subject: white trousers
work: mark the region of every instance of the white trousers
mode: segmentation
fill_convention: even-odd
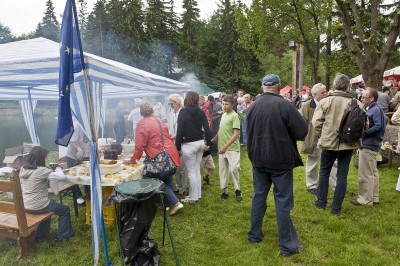
[[[190,184],[189,193],[189,199],[196,201],[201,198],[201,176],[200,167],[202,159],[203,150],[205,145],[204,140],[201,140],[182,144],[182,156],[183,158],[187,176],[189,180],[189,186]]]
[[[236,190],[240,190],[239,180],[240,158],[240,152],[238,151],[227,151],[223,154],[219,154],[219,170],[220,184],[220,188],[224,190],[224,192],[228,193],[228,188],[229,174],[230,176],[231,174],[234,185],[234,189]]]

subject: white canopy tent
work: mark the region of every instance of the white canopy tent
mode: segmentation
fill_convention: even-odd
[[[43,38],[36,38],[28,40],[0,44],[0,100],[16,100],[20,101],[25,120],[33,142],[38,143],[33,122],[33,112],[37,100],[58,100],[59,96],[58,84],[59,80],[59,43]],[[190,90],[190,85],[160,76],[111,60],[87,53],[84,53],[90,88],[98,98],[96,102],[99,106],[94,109],[100,110],[97,115],[103,116],[100,126],[104,123],[104,104],[107,99],[121,99],[129,97],[146,97],[160,95],[166,95],[174,93],[183,94]],[[82,81],[82,75],[76,75],[75,80]]]

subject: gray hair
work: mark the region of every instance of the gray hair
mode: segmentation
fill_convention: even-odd
[[[350,79],[347,75],[343,74],[337,74],[333,82],[333,86],[335,90],[346,91],[347,91],[350,85]]]
[[[314,85],[311,90],[311,94],[314,96],[321,88],[326,88],[326,86],[325,85],[321,83],[318,83]]]
[[[183,101],[184,101],[182,97],[180,95],[176,94],[172,94],[168,96],[167,99],[168,101],[172,101],[176,103],[178,103],[178,104],[181,108],[183,105]]]

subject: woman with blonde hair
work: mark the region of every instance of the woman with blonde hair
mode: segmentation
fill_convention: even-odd
[[[211,144],[211,133],[205,113],[198,107],[199,99],[199,94],[189,90],[184,101],[184,107],[180,112],[178,119],[178,125],[175,143],[178,151],[181,151],[186,170],[190,182],[189,196],[182,200],[183,202],[196,203],[201,197],[201,176],[200,167],[202,159],[202,156],[204,149],[208,149]],[[206,142],[206,147],[204,143],[204,138]]]

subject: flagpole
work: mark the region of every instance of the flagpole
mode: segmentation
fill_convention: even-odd
[[[100,161],[100,157],[98,153],[98,142],[97,131],[94,120],[92,100],[90,90],[87,71],[86,66],[84,62],[84,58],[82,45],[80,45],[80,56],[82,63],[82,68],[84,80],[86,95],[88,101],[89,117],[90,123],[92,128],[93,138],[95,144],[96,150],[96,155],[99,163]],[[106,263],[107,266],[111,266],[114,265],[110,262],[109,258],[107,240],[104,222],[104,218],[102,208],[101,209],[101,229],[102,233],[104,254]],[[75,1],[72,1],[73,13],[74,13],[75,25],[79,25],[78,23],[76,7]],[[77,37],[80,44],[82,43],[80,34],[78,29]],[[101,176],[99,174],[100,178],[101,180]]]

